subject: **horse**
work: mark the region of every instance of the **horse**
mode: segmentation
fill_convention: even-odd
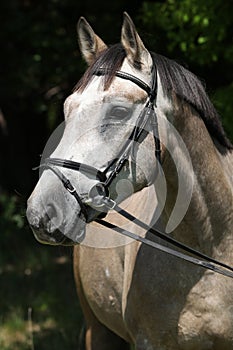
[[[85,350],[130,349],[132,345],[137,350],[233,350],[233,280],[157,249],[130,238],[121,237],[119,232],[113,232],[111,226],[102,228],[100,219],[122,228],[122,233],[132,231],[152,242],[161,243],[161,238],[155,237],[150,231],[138,227],[135,220],[129,222],[117,212],[112,212],[119,204],[151,227],[161,228],[172,238],[226,264],[233,263],[233,147],[225,133],[219,117],[199,79],[191,72],[174,61],[155,53],[148,51],[128,14],[124,13],[120,43],[108,47],[82,16],[79,21],[77,29],[81,52],[89,67],[64,104],[65,128],[61,141],[50,156],[42,161],[40,178],[28,201],[27,217],[36,238],[39,242],[56,245],[74,245],[74,273],[79,297],[85,320]],[[163,246],[170,247],[169,241]]]

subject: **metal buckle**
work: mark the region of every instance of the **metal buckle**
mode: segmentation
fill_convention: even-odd
[[[89,190],[88,197],[85,203],[96,208],[100,208],[104,206],[103,199],[106,198],[106,190],[103,182],[98,182]]]
[[[108,209],[113,210],[115,208],[116,204],[116,202],[110,198],[106,197],[104,197],[102,201],[103,201],[103,203]]]
[[[68,192],[70,192],[72,194],[76,192],[76,190],[72,185],[72,188],[67,188],[69,187],[66,188]]]
[[[106,191],[105,184],[100,182],[96,184],[89,190],[88,197],[85,201],[85,204],[92,206],[96,208],[106,207],[107,209],[112,210],[116,206],[116,202],[114,201],[110,198],[106,196]]]

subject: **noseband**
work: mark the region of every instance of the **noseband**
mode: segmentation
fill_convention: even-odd
[[[152,127],[155,146],[155,156],[158,162],[157,169],[161,163],[161,150],[159,137],[157,116],[154,107],[157,94],[157,79],[156,66],[154,65],[152,76],[152,85],[151,87],[141,80],[130,74],[116,70],[115,76],[125,80],[129,80],[145,91],[148,95],[148,99],[143,109],[139,115],[131,133],[116,157],[108,163],[104,171],[102,171],[86,164],[64,159],[56,158],[46,158],[43,164],[39,165],[44,169],[50,169],[61,181],[68,192],[75,197],[80,207],[81,213],[88,223],[88,216],[86,204],[92,205],[95,207],[104,207],[108,210],[113,209],[121,215],[135,224],[174,246],[194,256],[191,256],[186,254],[142,237],[98,218],[95,221],[102,225],[131,238],[152,247],[189,262],[229,277],[233,278],[233,267],[229,266],[202,253],[174,239],[158,229],[155,230],[118,206],[109,196],[109,187],[114,180],[128,161],[131,154],[136,143],[141,143],[148,132],[144,130],[146,126],[150,121]],[[91,177],[95,176],[99,181],[90,191],[88,200],[83,201],[75,188],[70,181],[58,168],[59,167],[70,169],[84,174]],[[99,69],[96,73],[97,76],[103,76],[109,72],[104,69]]]

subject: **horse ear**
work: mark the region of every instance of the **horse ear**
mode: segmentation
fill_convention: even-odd
[[[135,67],[142,68],[141,66],[143,66],[151,68],[152,64],[152,60],[151,56],[149,52],[145,47],[139,35],[138,34],[134,24],[132,20],[129,15],[125,12],[124,13],[124,18],[122,28],[121,38],[121,42],[126,52],[128,60],[132,63]]]
[[[78,22],[77,26],[78,40],[81,52],[88,65],[92,64],[95,59],[96,59],[101,52],[107,48],[106,44],[96,35],[92,28],[89,24],[84,17],[81,17]]]

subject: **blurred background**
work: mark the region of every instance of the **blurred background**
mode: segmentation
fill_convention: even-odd
[[[38,173],[31,168],[39,164],[41,153],[50,134],[63,120],[62,104],[85,70],[85,65],[81,58],[77,43],[76,24],[79,16],[85,16],[99,36],[107,43],[112,44],[119,42],[123,11],[127,11],[133,19],[146,46],[151,50],[177,60],[201,78],[215,106],[222,117],[222,122],[229,137],[233,141],[233,102],[232,98],[233,86],[233,56],[232,33],[233,2],[218,0],[174,0],[158,1],[120,0],[116,1],[94,0],[79,1],[75,0],[7,0],[0,3],[1,42],[0,126],[0,350],[18,350],[77,349],[78,338],[82,323],[82,317],[75,291],[72,272],[72,250],[68,248],[56,248],[43,246],[36,242],[25,220],[25,208],[26,200],[38,179]]]

